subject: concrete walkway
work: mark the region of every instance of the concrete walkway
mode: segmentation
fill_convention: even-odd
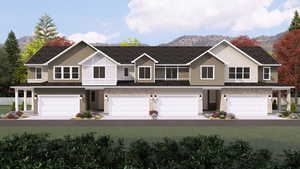
[[[21,120],[70,120],[73,118],[70,116],[41,116],[35,115],[37,116],[32,116],[22,119],[18,119]]]

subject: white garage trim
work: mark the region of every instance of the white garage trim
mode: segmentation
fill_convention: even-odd
[[[38,95],[38,112],[40,116],[69,116],[74,117],[76,114],[80,112],[80,95]],[[57,98],[55,99],[59,102],[52,103],[53,105],[48,101],[46,103],[48,107],[47,106],[45,111],[45,109],[43,110],[42,104],[43,98]],[[64,100],[59,100],[63,98],[61,97],[65,97],[64,99],[68,100],[68,96],[71,101],[67,103],[61,102],[58,101],[62,101]]]

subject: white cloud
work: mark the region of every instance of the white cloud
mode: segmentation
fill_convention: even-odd
[[[279,5],[278,9],[269,9],[273,2],[273,0],[209,0],[210,1],[204,0],[130,0],[128,5],[129,7],[129,13],[126,18],[126,22],[130,29],[143,33],[158,31],[163,30],[169,31],[176,30],[197,30],[203,28],[218,28],[229,29],[232,31],[242,32],[252,30],[258,28],[269,28],[280,25],[291,17],[295,8],[300,6],[295,6],[299,0],[286,0],[289,1]]]
[[[95,32],[88,32],[86,33],[78,33],[70,35],[68,38],[69,39],[76,42],[83,40],[90,43],[105,43],[109,40],[113,38],[115,38],[119,36],[119,33],[110,34],[108,35]]]

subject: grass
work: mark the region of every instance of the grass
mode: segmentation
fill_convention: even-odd
[[[3,114],[8,112],[11,111],[11,106],[9,105],[0,105],[0,114]]]
[[[50,133],[52,138],[57,138],[69,135],[77,136],[89,132],[94,132],[98,135],[110,135],[115,138],[124,138],[126,143],[127,144],[134,140],[141,138],[150,141],[155,141],[160,140],[165,137],[169,137],[177,139],[187,136],[208,135],[220,135],[225,141],[242,140],[248,141],[256,148],[266,148],[275,152],[276,154],[281,152],[286,149],[293,149],[300,150],[300,127],[281,127],[277,126],[257,127],[253,126],[235,127],[48,127],[0,127],[0,137],[16,134],[20,134],[25,132],[30,133]]]

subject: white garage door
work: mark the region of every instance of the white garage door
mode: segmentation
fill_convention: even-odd
[[[230,96],[228,102],[228,112],[231,113],[235,114],[238,118],[241,117],[247,117],[266,116],[268,111],[267,110],[268,106],[267,97],[263,96]]]
[[[110,115],[115,116],[149,116],[149,97],[145,96],[110,96],[109,99],[109,111]]]
[[[69,116],[73,117],[78,113],[80,112],[80,96],[78,95],[71,95],[59,96],[51,95],[45,96],[39,95],[38,98],[38,111],[41,116]]]
[[[158,112],[159,116],[165,117],[168,116],[197,116],[199,112],[199,105],[200,105],[198,96],[159,96],[157,105],[158,107]]]

